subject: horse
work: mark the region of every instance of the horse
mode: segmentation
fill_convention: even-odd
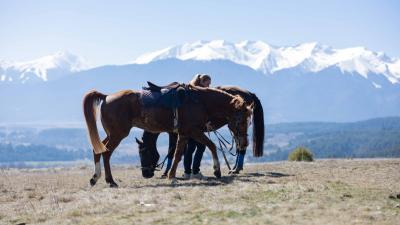
[[[259,157],[263,156],[264,135],[265,131],[264,126],[264,117],[263,108],[261,103],[257,96],[253,93],[236,86],[218,86],[217,89],[221,90],[233,95],[238,95],[243,98],[246,104],[252,107],[253,143],[253,157]],[[148,161],[147,157],[152,159],[155,155],[159,155],[156,144],[158,138],[160,133],[154,133],[143,131],[142,140],[135,139],[140,148],[144,152],[147,150],[146,154],[140,155],[142,161]],[[173,157],[177,139],[177,134],[169,132],[169,143],[166,169],[164,175],[169,171]],[[232,169],[231,173],[239,173],[243,169],[244,157],[247,149],[238,149],[237,153],[237,157],[234,168]],[[150,178],[154,176],[154,170],[157,169],[142,165],[142,176],[146,178]],[[225,119],[220,121],[210,121],[215,130],[223,126],[228,122]]]
[[[108,95],[103,94],[95,90],[89,92],[84,96],[83,103],[84,116],[86,124],[90,142],[93,148],[94,161],[95,167],[95,173],[89,182],[93,186],[101,176],[100,157],[103,156],[106,183],[113,187],[118,187],[117,183],[113,180],[109,161],[112,154],[122,140],[128,136],[132,127],[140,128],[147,131],[156,133],[165,132],[177,132],[178,135],[176,149],[174,155],[174,160],[168,175],[169,180],[176,180],[176,170],[188,138],[192,138],[208,147],[211,152],[213,159],[214,174],[217,178],[221,178],[221,171],[215,144],[205,135],[207,121],[224,119],[228,121],[228,126],[236,138],[241,149],[245,149],[248,145],[247,131],[248,125],[248,121],[251,115],[251,109],[245,104],[244,99],[239,96],[235,96],[214,88],[204,88],[188,85],[184,85],[185,90],[190,97],[186,97],[182,105],[178,107],[176,115],[179,127],[175,127],[175,110],[161,105],[153,106],[144,106],[141,100],[141,91],[129,90],[124,90]],[[100,120],[107,136],[101,142],[99,135],[96,122],[97,118],[96,111],[100,107]],[[153,167],[157,164],[158,158],[154,157]]]

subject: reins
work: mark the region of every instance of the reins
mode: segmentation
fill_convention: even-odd
[[[156,165],[155,168],[156,170],[157,168],[160,172],[162,170],[166,160],[167,160],[168,156],[168,154],[167,154],[162,162]]]
[[[219,148],[217,145],[217,149],[222,152],[224,160],[229,170],[231,170],[231,168],[228,160],[226,156],[225,152],[227,152],[233,156],[236,156],[237,154],[238,153],[234,154],[230,151],[233,149],[234,139],[232,134],[231,132],[232,138],[232,142],[230,143],[216,130],[212,132],[214,133],[214,134],[217,138],[219,144]],[[210,139],[210,132],[208,131],[207,130],[208,134],[208,135]],[[230,145],[230,148],[228,149],[227,145]],[[227,150],[224,150],[225,149]]]
[[[226,152],[233,156],[237,156],[237,151],[236,153],[232,153],[233,148],[234,144],[234,138],[232,133],[230,130],[230,133],[232,137],[232,141],[230,142],[219,132],[216,130],[214,131],[212,131],[217,138],[219,147],[217,145],[217,149],[222,152],[224,159],[225,162],[229,170],[231,170],[231,168],[228,160],[225,153]],[[168,154],[163,160],[163,161],[159,163],[156,166],[152,167],[154,166],[141,167],[141,169],[154,169],[154,171],[161,171],[163,168],[167,159],[168,159]],[[210,139],[210,132],[208,131],[207,130],[208,134],[208,135]],[[228,146],[228,145],[230,145],[229,149]]]
[[[162,170],[166,160],[167,160],[168,156],[169,155],[167,155],[162,162],[158,164],[155,166],[149,166],[143,167],[142,165],[141,169],[145,169],[157,171],[161,171]]]
[[[234,144],[234,137],[231,130],[230,133],[232,138],[231,142],[227,141],[221,133],[216,130],[214,131],[213,132],[216,137],[217,137],[219,144],[221,148],[220,147],[221,152],[222,150],[221,144],[225,148],[230,155],[235,156],[238,154],[236,153],[232,153],[233,148]],[[230,146],[228,149],[227,145],[231,145]]]

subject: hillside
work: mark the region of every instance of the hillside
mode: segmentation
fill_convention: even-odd
[[[0,224],[152,224],[181,224],[185,223],[196,224],[298,224],[397,224],[400,219],[400,199],[396,197],[400,189],[400,160],[366,159],[368,160],[323,160],[310,163],[294,163],[284,162],[252,165],[247,167],[243,174],[236,176],[228,176],[225,170],[221,180],[210,179],[201,181],[192,180],[186,181],[180,180],[176,186],[171,185],[171,181],[155,178],[143,180],[139,169],[134,167],[113,167],[114,176],[120,185],[119,189],[109,189],[102,178],[94,188],[89,187],[88,181],[92,174],[92,167],[58,168],[54,169],[28,170],[9,169],[1,170],[0,189]],[[209,177],[212,173],[209,166],[203,172]],[[183,171],[178,170],[178,175]]]
[[[288,153],[298,146],[303,146],[309,148],[317,158],[326,158],[381,157],[400,157],[400,117],[388,117],[386,118],[379,118],[350,123],[323,123],[319,122],[303,123],[286,123],[267,126],[267,137],[266,148],[270,153],[264,158],[270,161],[287,159]]]
[[[260,162],[286,160],[290,151],[299,146],[308,147],[314,154],[315,158],[355,158],[378,157],[400,157],[400,117],[387,117],[349,123],[335,123],[313,122],[272,124],[266,124],[266,136],[264,148],[264,156],[260,158],[253,158],[251,153],[246,155],[246,162]],[[28,166],[27,162],[50,161],[66,161],[85,160],[92,161],[91,147],[88,141],[85,128],[44,128],[0,127],[0,167],[23,167]],[[138,129],[133,129],[128,137],[124,139],[113,155],[112,162],[118,163],[139,164],[138,153],[135,137],[141,137],[142,131]],[[157,143],[162,156],[166,154],[168,143],[168,136],[164,133],[160,137]],[[226,129],[220,129],[221,133],[226,137],[230,137]],[[209,151],[205,151],[205,161],[210,159]]]

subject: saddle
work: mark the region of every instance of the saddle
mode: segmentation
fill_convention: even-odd
[[[182,105],[186,98],[188,90],[186,84],[179,84],[178,82],[174,82],[165,86],[159,86],[151,82],[147,81],[149,87],[144,87],[140,97],[142,105],[147,106],[161,106],[169,108],[175,109]]]
[[[143,90],[155,91],[156,92],[161,92],[162,89],[174,89],[178,88],[181,84],[180,84],[177,82],[173,82],[165,86],[159,86],[149,81],[147,81],[148,87],[143,87]]]

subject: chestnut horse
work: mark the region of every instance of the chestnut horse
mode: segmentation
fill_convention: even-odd
[[[105,180],[112,187],[118,186],[113,179],[109,161],[112,153],[122,140],[127,137],[132,127],[137,127],[154,133],[167,132],[174,132],[174,110],[163,106],[143,106],[140,97],[141,91],[125,90],[109,95],[105,95],[96,91],[92,91],[86,94],[83,100],[83,109],[90,140],[93,148],[95,167],[95,173],[90,181],[91,185],[95,185],[101,174],[101,170],[99,161],[102,154],[105,170]],[[186,98],[182,105],[178,108],[177,116],[179,125],[177,131],[178,135],[178,139],[173,163],[168,175],[169,179],[175,179],[176,170],[189,137],[205,145],[210,149],[213,159],[214,174],[217,178],[221,177],[220,166],[215,144],[204,134],[207,121],[226,119],[228,122],[228,127],[233,133],[241,149],[245,149],[248,145],[247,133],[248,121],[251,115],[251,110],[240,96],[235,96],[214,88],[203,88],[189,85],[184,87],[192,98]],[[100,118],[107,137],[101,142],[96,123],[96,110],[101,101],[100,110]]]
[[[262,104],[255,94],[236,86],[218,86],[217,89],[227,92],[233,95],[240,95],[248,106],[252,107],[252,115],[253,155],[255,157],[259,157],[263,156],[264,134],[264,116]],[[142,164],[142,176],[146,178],[154,177],[154,172],[157,164],[149,164],[151,158],[158,157],[159,159],[159,155],[156,144],[159,134],[160,133],[153,133],[146,131],[143,132],[142,140],[136,140],[142,153],[140,157]],[[166,175],[169,170],[173,157],[176,145],[177,137],[176,133],[169,133],[169,143],[166,169],[164,175]],[[234,173],[239,173],[243,168],[243,162],[246,151],[246,149],[239,149],[237,145],[237,157],[235,165],[231,172]],[[216,130],[228,123],[225,119],[220,121],[210,121],[214,129]]]

